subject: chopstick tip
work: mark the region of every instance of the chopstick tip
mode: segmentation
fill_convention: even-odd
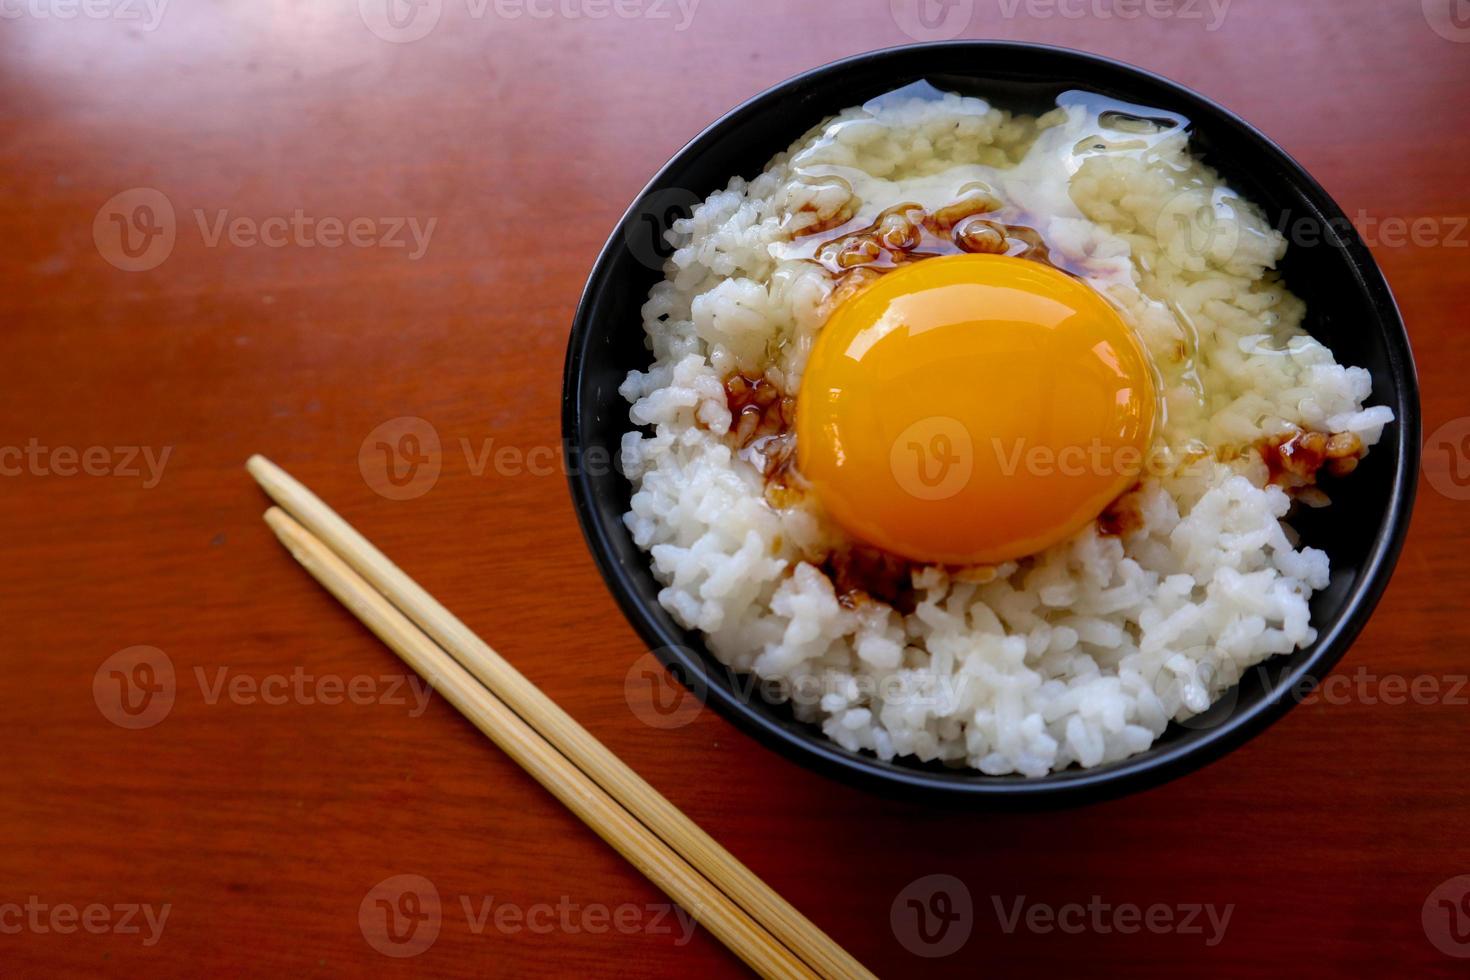
[[[303,542],[311,535],[281,507],[272,506],[266,510],[262,518],[278,540],[300,561],[303,553]]]

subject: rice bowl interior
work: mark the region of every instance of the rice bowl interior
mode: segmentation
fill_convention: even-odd
[[[1343,475],[1378,439],[1392,412],[1363,405],[1371,386],[1366,370],[1342,366],[1301,328],[1304,307],[1272,273],[1286,244],[1256,210],[1189,155],[1186,120],[1077,93],[1040,118],[1013,116],[986,103],[920,86],[845,111],[800,139],[753,181],[734,179],[676,227],[678,247],[643,311],[653,363],[623,385],[635,429],[624,437],[621,462],[634,490],[626,524],[664,587],[658,600],[684,626],[702,631],[717,658],[776,686],[797,713],[845,748],[1027,777],[1118,760],[1146,749],[1170,722],[1201,712],[1253,665],[1314,640],[1307,599],[1328,582],[1327,555],[1298,545],[1284,520],[1293,504],[1326,505],[1317,468]],[[1138,482],[1081,531],[1035,554],[971,566],[895,560],[851,539],[793,471],[790,415],[813,347],[841,302],[887,273],[882,262],[841,263],[841,247],[893,206],[912,203],[929,219],[967,201],[980,184],[998,207],[983,212],[1008,252],[1056,266],[1107,297],[1133,331],[1154,366],[1161,411]]]

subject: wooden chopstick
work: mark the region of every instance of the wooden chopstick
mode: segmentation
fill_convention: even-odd
[[[320,541],[279,508],[272,507],[264,519],[301,565],[402,659],[530,775],[760,975],[772,978],[801,978],[817,976],[803,962],[566,759]]]
[[[602,744],[315,495],[269,460],[256,454],[246,466],[270,497],[384,596],[564,756],[711,881],[717,884],[733,901],[827,980],[877,979],[851,955],[793,907]]]

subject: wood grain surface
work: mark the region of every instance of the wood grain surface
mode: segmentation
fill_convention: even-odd
[[[1470,309],[1470,9],[1463,0],[957,1],[932,7],[934,32],[1052,42],[1103,53],[1161,72],[1224,102],[1283,144],[1366,226],[1409,325],[1423,384],[1426,465],[1413,530],[1383,605],[1335,674],[1344,680],[1223,761],[1158,790],[1088,809],[1025,815],[950,812],[876,799],[808,772],[761,748],[706,709],[656,729],[637,667],[643,649],[614,606],[585,550],[558,465],[560,375],[568,327],[582,283],[613,222],[648,177],[694,133],[736,102],[801,70],[863,50],[911,41],[909,0],[621,0],[430,1],[380,0],[0,0],[0,533],[4,668],[0,675],[0,972],[18,975],[741,975],[742,967],[702,930],[687,935],[660,895],[441,701],[413,702],[398,661],[297,568],[259,519],[267,503],[242,469],[249,453],[265,452],[307,483],[699,823],[881,975],[1010,976],[1123,971],[1139,975],[1456,973],[1470,953],[1470,908],[1457,905],[1470,869],[1467,644]],[[376,444],[413,448],[389,422],[421,417],[439,440],[437,481],[394,495]],[[938,945],[926,943],[915,909],[958,917]]]

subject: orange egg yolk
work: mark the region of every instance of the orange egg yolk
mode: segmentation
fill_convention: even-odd
[[[888,273],[835,309],[813,347],[799,392],[796,419],[798,467],[830,515],[850,536],[915,561],[960,565],[994,563],[1032,554],[1075,534],[1136,481],[1151,440],[1157,398],[1150,363],[1130,327],[1101,295],[1082,281],[1029,259],[977,254],[926,259]]]

